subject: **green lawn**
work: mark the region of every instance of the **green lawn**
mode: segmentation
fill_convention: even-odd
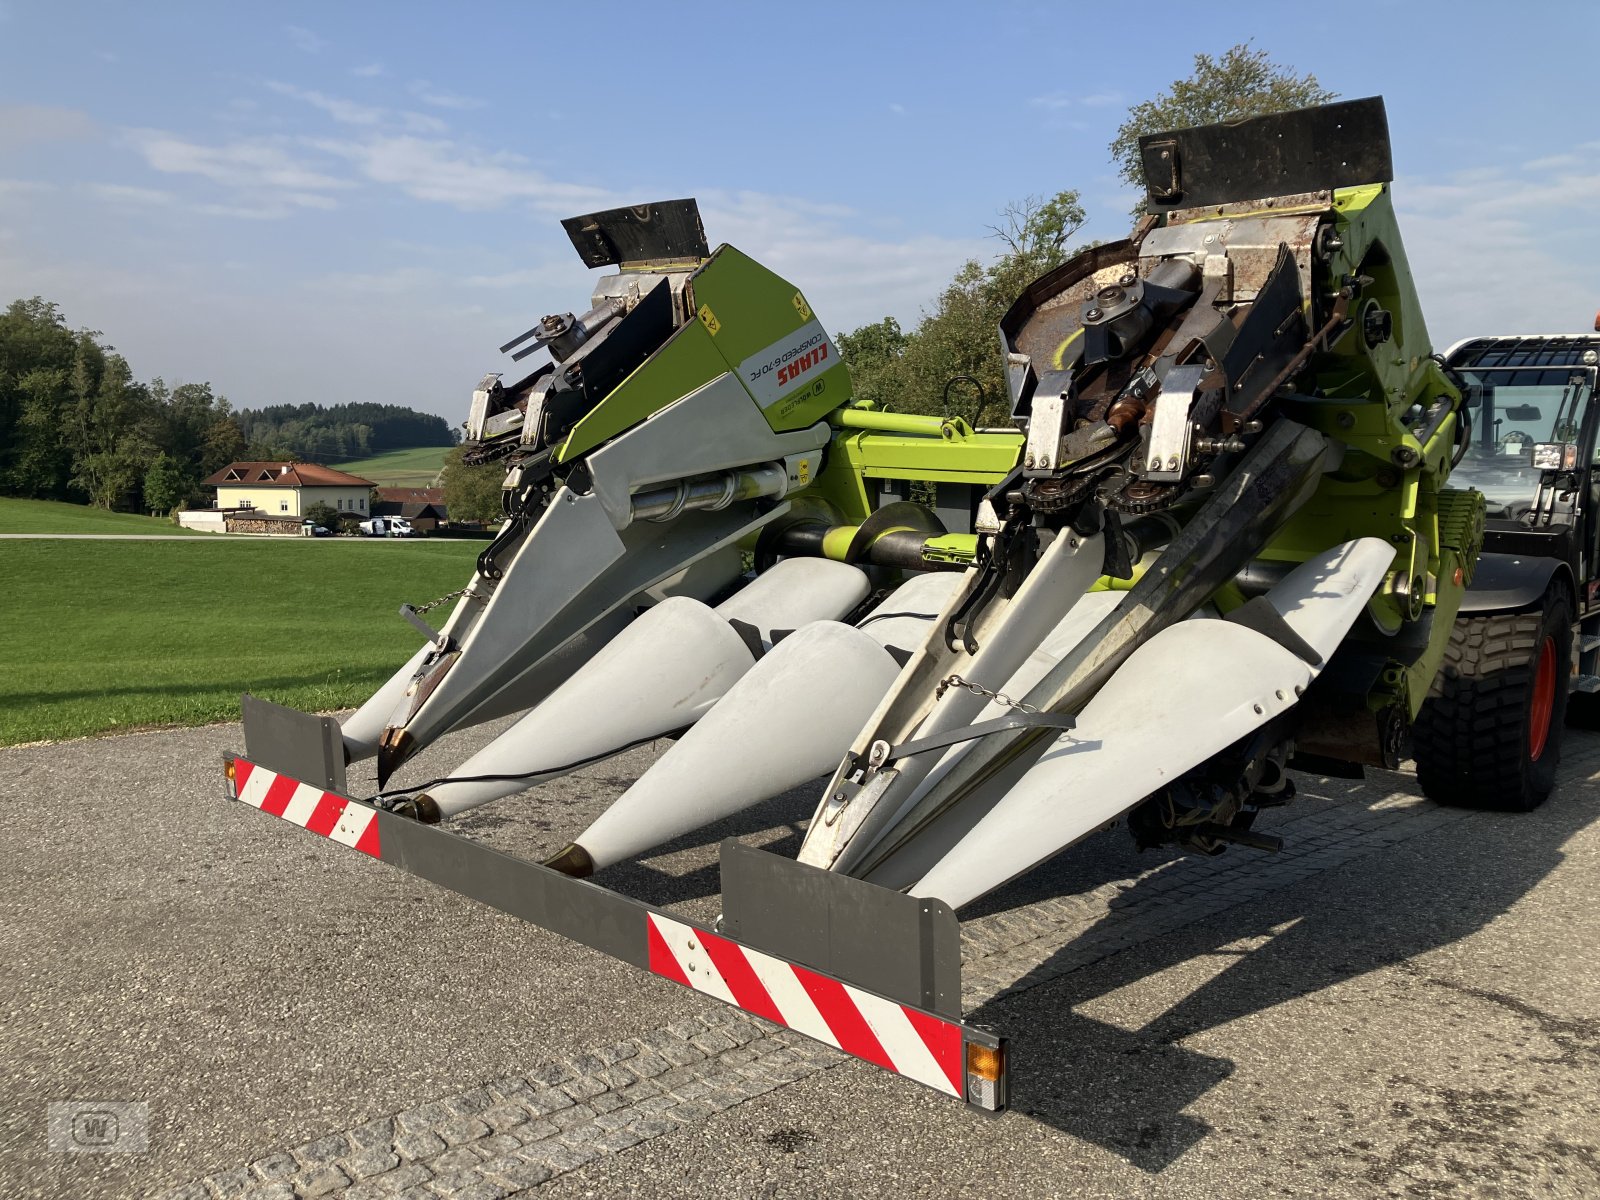
[[[446,447],[425,447],[393,451],[355,462],[335,464],[340,470],[370,480],[379,486],[394,487],[431,487],[442,468]]]
[[[481,545],[475,542],[330,539],[237,540],[220,537],[193,541],[0,541],[0,574],[11,624],[0,660],[0,745],[73,737],[131,726],[203,723],[237,717],[241,691],[313,712],[362,703],[420,645],[419,634],[397,614],[401,602],[422,603],[466,585]],[[436,628],[448,610],[428,614]]]
[[[191,535],[202,538],[215,536],[198,531],[182,529],[173,522],[160,518],[124,513],[117,513],[89,506],[58,502],[0,497],[0,533],[168,534]]]

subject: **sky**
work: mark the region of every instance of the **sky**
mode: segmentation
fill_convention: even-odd
[[[795,283],[834,332],[891,315],[912,326],[962,261],[999,252],[989,229],[1010,201],[1077,188],[1091,217],[1085,237],[1124,236],[1133,193],[1119,181],[1106,149],[1127,109],[1190,73],[1194,57],[1247,41],[1348,99],[1382,93],[1388,106],[1402,231],[1435,346],[1480,333],[1587,331],[1600,304],[1599,3],[1426,2],[1169,4],[717,3],[191,4],[0,0],[0,303],[37,294],[59,304],[71,326],[101,330],[141,378],[209,382],[237,406],[361,400],[405,404],[461,422],[477,379],[508,364],[495,349],[549,312],[584,311],[593,282],[558,225],[562,217],[643,200],[697,196],[710,243],[731,242]]]

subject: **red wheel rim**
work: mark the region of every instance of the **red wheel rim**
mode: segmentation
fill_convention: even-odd
[[[1530,758],[1535,761],[1540,758],[1547,743],[1555,697],[1556,671],[1556,655],[1554,639],[1548,636],[1542,643],[1536,668],[1531,701],[1528,739]]]

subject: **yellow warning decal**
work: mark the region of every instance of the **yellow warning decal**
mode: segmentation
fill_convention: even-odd
[[[810,483],[811,462],[807,459],[801,459],[797,468],[797,476],[799,484],[806,485]]]
[[[809,321],[812,316],[812,311],[802,295],[797,291],[792,300],[793,304],[803,321]]]
[[[708,304],[702,304],[698,310],[698,318],[713,337],[720,332],[720,323]]]

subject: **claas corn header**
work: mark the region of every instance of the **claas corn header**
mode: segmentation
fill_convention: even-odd
[[[467,423],[467,459],[504,468],[504,521],[442,628],[404,608],[426,638],[414,656],[343,724],[245,698],[246,752],[226,761],[233,797],[989,1110],[1006,1104],[1005,1039],[961,1020],[956,911],[1116,820],[1140,843],[1208,854],[1275,849],[1257,814],[1292,798],[1291,765],[1328,771],[1397,764],[1439,670],[1483,534],[1483,498],[1445,483],[1465,436],[1460,390],[1432,354],[1391,205],[1389,147],[1381,99],[1142,138],[1149,210],[1128,239],[1089,249],[1027,287],[1001,322],[1013,425],[997,430],[859,404],[836,345],[802,291],[727,244],[710,251],[693,200],[592,213],[563,223],[585,264],[603,269],[585,313],[552,315],[501,348],[514,365],[477,385]],[[721,920],[711,927],[680,919],[585,878],[794,788],[824,777],[797,861],[724,842]],[[522,862],[449,832],[456,815],[667,734],[675,739],[642,776],[546,864]],[[390,787],[395,769],[446,733],[519,711],[523,716],[467,761],[421,786]],[[380,792],[361,801],[346,795],[345,766],[375,757]]]

